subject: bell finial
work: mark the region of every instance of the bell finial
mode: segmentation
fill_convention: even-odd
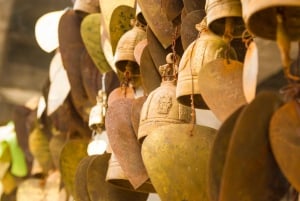
[[[160,74],[162,78],[162,81],[170,81],[175,80],[175,75],[174,71],[175,73],[174,65],[175,61],[174,60],[174,55],[173,53],[169,53],[166,57],[166,64],[160,66],[159,69]]]

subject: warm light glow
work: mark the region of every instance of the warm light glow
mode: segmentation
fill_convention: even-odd
[[[101,134],[97,133],[93,138],[91,142],[88,145],[87,152],[89,156],[94,155],[99,155],[103,154],[106,150],[108,145],[108,141],[107,136],[105,131],[104,130]]]
[[[58,27],[61,16],[65,13],[65,9],[61,11],[56,11],[45,14],[38,19],[35,26],[35,37],[39,46],[45,51],[49,53],[56,49],[59,45],[58,40]]]

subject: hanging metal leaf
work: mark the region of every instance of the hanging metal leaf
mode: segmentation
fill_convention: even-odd
[[[242,111],[237,120],[232,135],[227,153],[226,160],[223,171],[223,176],[221,184],[219,199],[223,201],[230,201],[235,200],[244,201],[249,200],[268,201],[272,200],[275,201],[280,200],[287,192],[289,187],[288,183],[282,174],[275,160],[270,146],[269,137],[269,123],[274,112],[282,105],[282,101],[276,93],[272,92],[262,92],[256,96],[256,98]]]

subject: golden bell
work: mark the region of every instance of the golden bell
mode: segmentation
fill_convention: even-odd
[[[134,63],[136,63],[136,68],[138,68],[138,64],[136,62],[134,55],[134,49],[137,44],[144,39],[146,39],[146,33],[143,25],[137,21],[136,20],[134,27],[130,30],[123,34],[119,40],[116,48],[116,52],[114,58],[114,60],[116,68],[122,72],[126,70],[125,66],[126,68],[128,61],[130,61]],[[134,71],[133,74],[135,74]]]
[[[139,127],[138,132],[138,138],[141,143],[145,137],[151,133],[153,129],[163,125],[173,124],[186,123],[190,122],[191,110],[190,108],[185,106],[178,103],[176,99],[176,82],[175,78],[173,74],[173,65],[169,60],[168,63],[160,67],[160,71],[163,78],[160,87],[152,91],[147,98],[142,108]],[[170,55],[166,56],[170,58]]]
[[[206,9],[207,17],[207,22],[209,29],[213,32],[218,35],[224,35],[225,29],[225,22],[226,18],[231,18],[233,21],[233,34],[232,32],[233,37],[241,37],[245,29],[245,25],[242,16],[242,8],[240,0],[222,0],[224,1],[216,0],[206,0],[205,11]]]
[[[261,1],[241,0],[242,4],[243,16],[245,23],[250,32],[257,36],[267,39],[276,40],[277,14],[281,14],[284,16],[285,24],[287,28],[287,33],[289,38],[294,41],[300,39],[300,1],[296,0],[285,0],[283,1],[279,0],[265,1]]]
[[[208,161],[211,148],[217,131],[208,127],[198,125],[186,124],[168,124],[155,129],[153,131],[144,141],[142,145],[142,156],[149,176],[162,201],[208,201],[207,186]]]
[[[198,84],[198,74],[201,68],[207,63],[219,57],[224,58],[227,50],[228,46],[224,40],[207,29],[205,17],[198,26],[197,24],[197,28],[200,32],[200,37],[188,46],[183,55],[179,64],[178,75],[178,82],[176,90],[176,95],[178,102],[182,104],[187,106],[191,106],[191,94],[193,94],[194,100],[194,107],[202,109],[207,109],[208,107],[205,102],[202,98]],[[235,51],[231,47],[229,57],[235,59],[237,58]]]

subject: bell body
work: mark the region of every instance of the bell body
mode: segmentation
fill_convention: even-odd
[[[278,11],[284,15],[285,23],[287,30],[288,36],[292,41],[300,40],[300,1],[296,0],[286,0],[282,1],[280,0],[264,1],[254,0],[256,1],[246,0],[241,0],[242,4],[243,16],[246,26],[250,32],[257,36],[267,39],[276,40],[276,31],[277,23],[276,16]]]
[[[141,41],[145,39],[146,39],[146,33],[144,29],[140,27],[135,25],[132,29],[123,34],[119,40],[116,48],[116,52],[114,58],[116,68],[122,72],[124,72],[128,61],[136,62],[134,55],[134,50],[136,45]]]
[[[207,0],[206,3],[205,8],[207,15],[207,22],[209,29],[218,35],[223,35],[225,30],[225,22],[226,18],[230,18],[229,17],[233,19],[234,27],[233,36],[236,37],[241,37],[243,32],[245,28],[244,22],[242,16],[242,8],[240,0],[222,0],[224,1],[216,0]]]
[[[139,127],[138,132],[138,138],[140,142],[156,128],[163,125],[174,124],[189,123],[191,118],[190,119],[191,113],[191,109],[177,102],[175,94],[176,87],[175,85],[175,81],[163,81],[159,87],[150,93],[142,107]]]
[[[226,51],[228,46],[222,38],[214,34],[208,30],[201,33],[200,37],[188,46],[183,55],[180,62],[178,72],[178,80],[176,90],[176,96],[178,101],[182,104],[187,106],[191,106],[191,93],[194,97],[194,104],[196,108],[207,109],[208,107],[203,99],[202,99],[198,83],[198,76],[199,72],[204,65],[213,60],[219,58],[224,58],[226,55]],[[236,59],[236,55],[235,51],[231,47],[230,52],[230,58]]]
[[[97,0],[75,0],[73,8],[76,11],[87,13],[98,13],[100,12],[99,1]]]

